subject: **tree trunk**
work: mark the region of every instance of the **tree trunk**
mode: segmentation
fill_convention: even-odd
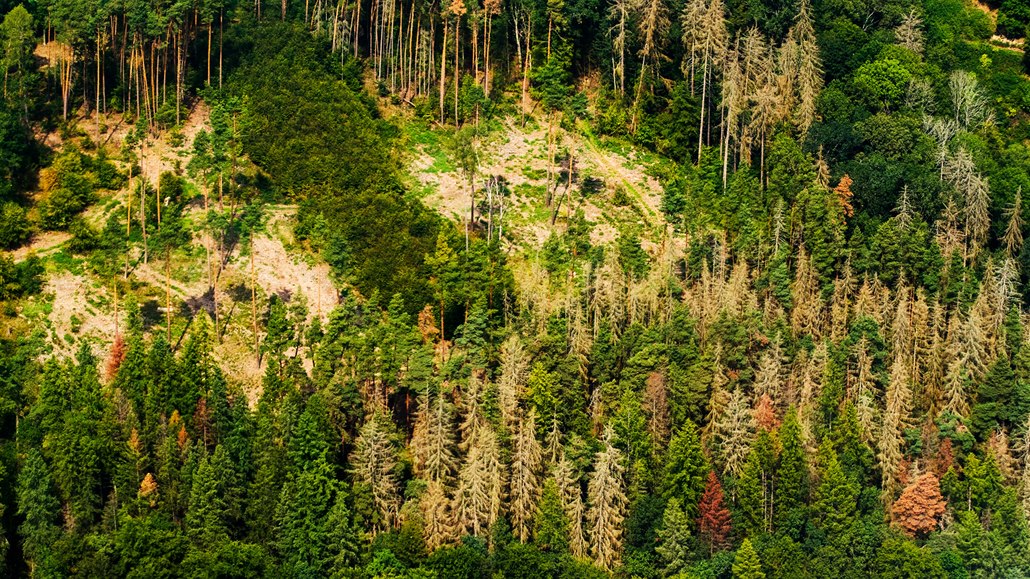
[[[459,51],[460,45],[460,15],[458,15],[455,22],[455,51],[454,74],[454,105],[455,127],[459,127],[459,117],[458,112],[460,79],[459,75],[460,55]]]
[[[443,42],[441,53],[440,78],[440,88],[439,92],[440,106],[440,122],[441,126],[445,124],[445,94],[446,72],[447,39],[448,37],[448,24],[445,18],[443,22],[444,27]]]
[[[697,165],[700,166],[703,147],[703,143],[705,119],[705,113],[706,95],[708,71],[708,58],[706,53],[702,73],[701,113],[700,115],[699,132],[698,156]]]
[[[252,241],[251,248],[250,262],[251,276],[252,320],[252,328],[253,332],[256,361],[258,368],[260,368],[261,360],[259,341],[257,318],[256,293],[255,255],[255,249]]]
[[[492,29],[492,15],[488,14],[486,18],[486,22],[484,26],[484,43],[485,41],[484,52],[485,67],[484,74],[484,94],[488,99],[490,95],[490,83],[491,79],[490,68],[490,60]]]
[[[166,265],[165,269],[166,285],[166,341],[171,344],[170,334],[171,330],[171,319],[172,313],[170,293],[170,250],[166,250]]]

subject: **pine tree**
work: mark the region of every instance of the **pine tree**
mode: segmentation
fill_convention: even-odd
[[[571,554],[576,557],[586,557],[588,549],[583,523],[584,523],[585,510],[582,495],[582,490],[579,478],[573,471],[573,466],[564,451],[554,470],[554,478],[556,482],[565,514],[569,522],[569,539],[568,543]]]
[[[438,481],[430,481],[419,502],[419,507],[424,523],[423,534],[427,550],[432,552],[451,541],[455,533],[455,523],[451,509],[451,502],[442,483]]]
[[[221,482],[212,463],[211,457],[202,456],[192,480],[192,485],[186,521],[187,533],[198,550],[211,550],[228,541],[227,514],[227,507]]]
[[[711,470],[702,447],[696,425],[687,419],[670,441],[664,461],[663,495],[667,500],[675,498],[681,501],[682,508],[689,515],[695,515],[697,502],[704,489],[706,474]]]
[[[815,501],[812,508],[812,519],[818,527],[824,531],[830,541],[839,541],[845,538],[847,530],[853,519],[853,515],[857,506],[858,488],[853,482],[849,480],[842,469],[836,453],[827,440],[820,449],[820,461],[822,469],[821,480],[816,492]]]
[[[781,448],[779,464],[776,473],[775,511],[777,528],[795,537],[799,534],[807,518],[805,508],[808,498],[808,465],[805,457],[806,451],[795,409],[790,409],[779,433]]]
[[[588,499],[589,507],[586,514],[588,525],[590,545],[590,552],[596,564],[608,572],[619,565],[623,543],[623,522],[626,516],[627,500],[625,492],[624,470],[622,453],[614,446],[613,433],[610,425],[605,431],[603,442],[605,447],[595,455],[593,472],[588,485]]]
[[[534,516],[537,511],[536,504],[539,492],[539,474],[541,463],[541,449],[535,434],[536,428],[535,411],[530,411],[525,419],[519,421],[513,447],[510,484],[510,501],[509,505],[514,534],[524,543],[529,539]]]
[[[731,514],[724,504],[724,498],[722,486],[714,471],[710,471],[708,477],[705,490],[700,500],[699,507],[698,527],[701,540],[706,546],[711,554],[728,547],[731,528]]]
[[[395,471],[397,460],[397,451],[384,423],[389,420],[385,415],[378,413],[370,417],[362,428],[350,458],[350,463],[353,470],[355,482],[363,484],[372,497],[372,501],[377,517],[373,523],[373,532],[387,530],[394,524],[400,500]]]
[[[430,481],[449,482],[453,476],[457,465],[455,451],[453,407],[442,390],[438,389],[434,397],[428,392],[420,396],[419,409],[411,444],[414,455],[414,468],[416,473]]]
[[[535,544],[542,550],[558,553],[563,553],[569,551],[569,534],[570,524],[564,508],[558,485],[554,478],[550,478],[545,482],[534,520],[533,536]]]
[[[18,533],[21,537],[25,557],[32,575],[40,577],[60,576],[58,565],[58,553],[55,548],[55,544],[60,537],[61,531],[59,526],[60,504],[54,493],[54,484],[45,460],[38,450],[33,448],[28,452],[18,477],[17,497],[18,507],[18,515],[24,519],[18,528]]]
[[[498,402],[505,425],[514,424],[519,403],[522,399],[529,372],[530,358],[517,334],[512,334],[502,342],[500,349],[500,374],[497,382]]]
[[[355,523],[353,515],[347,504],[347,494],[338,489],[326,521],[326,538],[329,572],[334,575],[355,566],[360,559],[361,552],[360,535],[360,530]]]
[[[732,571],[734,579],[765,579],[766,576],[762,568],[761,562],[749,539],[744,539],[736,554],[732,567]]]
[[[667,503],[660,527],[657,536],[659,543],[655,550],[664,565],[664,571],[667,576],[673,576],[685,571],[689,563],[691,533],[690,528],[690,519],[684,511],[679,500],[672,497]]]
[[[933,473],[924,473],[915,479],[902,493],[891,509],[892,520],[909,536],[923,536],[931,532],[937,527],[939,518],[946,511],[946,503],[941,495],[939,481]]]

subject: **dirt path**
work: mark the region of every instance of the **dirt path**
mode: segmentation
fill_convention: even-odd
[[[16,262],[20,262],[32,255],[39,257],[44,257],[54,253],[60,249],[72,236],[68,232],[46,231],[34,236],[27,245],[18,248],[10,252],[10,257]]]

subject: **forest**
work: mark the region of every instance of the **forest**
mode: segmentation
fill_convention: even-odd
[[[1030,0],[209,0],[0,0],[0,575],[11,577],[325,577],[364,579],[555,578],[1030,577],[1030,250],[1024,193],[1030,189]]]

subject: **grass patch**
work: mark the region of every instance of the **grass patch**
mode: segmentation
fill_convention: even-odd
[[[404,124],[404,134],[409,150],[420,149],[432,158],[432,162],[424,171],[432,174],[451,172],[457,170],[446,151],[446,135],[441,131],[433,130],[428,124],[420,122],[413,122]]]
[[[58,251],[50,256],[50,262],[55,271],[60,271],[64,270],[76,275],[83,275],[83,260],[74,256],[62,249]]]
[[[523,176],[530,180],[541,180],[546,178],[546,170],[542,169],[536,169],[529,167],[523,167],[522,172]]]
[[[536,201],[543,202],[546,195],[546,187],[543,185],[533,185],[526,183],[521,183],[514,186],[512,190],[513,194],[522,198],[529,202]]]
[[[51,299],[44,299],[42,300],[37,300],[25,301],[22,308],[22,314],[26,319],[34,320],[47,319],[52,312],[53,306]]]

